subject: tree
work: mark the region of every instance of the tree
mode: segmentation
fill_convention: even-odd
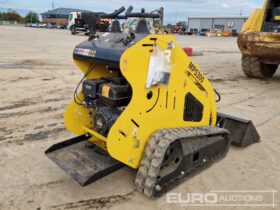
[[[24,21],[26,23],[36,23],[40,22],[38,14],[31,11],[32,12],[30,12],[25,16]]]
[[[0,21],[4,20],[3,19],[3,13],[0,12]]]
[[[187,24],[186,21],[181,21],[176,24],[178,26],[186,27]]]
[[[4,13],[3,14],[3,20],[8,21],[13,21],[22,22],[22,18],[17,12],[13,11],[10,12]]]
[[[168,28],[172,28],[174,26],[170,23],[165,26]]]

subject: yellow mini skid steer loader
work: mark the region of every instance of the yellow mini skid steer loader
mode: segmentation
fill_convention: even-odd
[[[150,197],[155,197],[160,195],[182,179],[205,167],[226,155],[232,143],[244,147],[259,141],[260,137],[251,121],[243,120],[216,112],[216,94],[211,84],[195,63],[185,54],[172,35],[153,35],[149,24],[146,19],[151,18],[161,18],[158,14],[145,13],[143,9],[141,13],[126,13],[126,17],[138,17],[136,26],[133,32],[127,33],[116,33],[112,31],[93,37],[77,46],[74,51],[74,61],[84,74],[81,93],[77,93],[77,88],[74,95],[74,99],[67,109],[64,116],[66,128],[78,137],[54,145],[46,151],[46,155],[81,185],[85,186],[125,166],[138,170],[135,182],[137,190]],[[116,12],[117,16],[123,10]]]

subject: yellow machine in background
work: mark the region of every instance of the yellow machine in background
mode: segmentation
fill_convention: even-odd
[[[244,25],[242,31],[239,35],[238,40],[238,45],[242,53],[242,65],[244,73],[248,76],[262,79],[272,77],[278,68],[278,66],[280,63],[280,2],[277,0],[266,0],[264,5],[262,9],[256,9]]]
[[[82,91],[78,94],[78,86],[74,95],[74,99],[67,109],[64,116],[66,128],[78,137],[56,144],[46,151],[46,155],[83,186],[87,185],[125,166],[138,170],[135,182],[137,190],[144,193],[150,197],[160,195],[184,177],[192,174],[226,155],[231,143],[244,147],[259,141],[259,136],[251,121],[243,120],[222,114],[216,114],[216,92],[209,81],[201,71],[198,65],[194,64],[177,43],[174,37],[170,35],[150,35],[151,26],[145,19],[150,18],[160,18],[156,14],[146,13],[142,9],[141,13],[130,13],[129,16],[138,17],[135,31],[130,33],[117,33],[113,31],[92,37],[75,48],[73,57],[75,62],[85,75],[79,84],[82,84]]]

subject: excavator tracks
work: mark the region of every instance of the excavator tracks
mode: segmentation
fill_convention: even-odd
[[[159,196],[177,183],[183,178],[190,175],[203,168],[224,156],[225,156],[229,149],[231,143],[228,130],[212,126],[205,126],[203,127],[179,128],[160,130],[153,134],[147,144],[145,150],[136,178],[135,182],[137,190],[144,193],[147,197],[157,197]]]

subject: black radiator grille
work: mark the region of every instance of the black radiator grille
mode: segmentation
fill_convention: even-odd
[[[188,93],[185,97],[184,115],[184,121],[188,121],[199,122],[202,120],[203,114],[203,105],[190,93]]]

